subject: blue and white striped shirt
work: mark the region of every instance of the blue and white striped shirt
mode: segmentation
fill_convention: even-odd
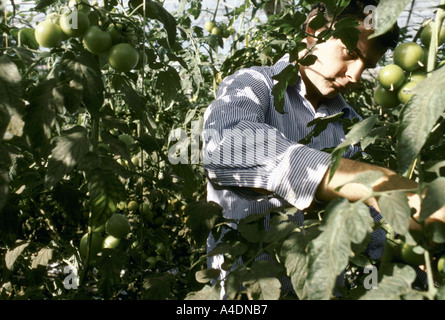
[[[317,188],[330,164],[330,155],[322,149],[337,147],[345,138],[342,122],[330,122],[325,130],[319,135],[313,138],[309,144],[305,145],[298,142],[307,136],[313,128],[306,125],[316,118],[329,116],[343,112],[343,117],[351,119],[359,116],[346,102],[341,95],[324,103],[315,110],[305,97],[306,91],[304,83],[300,77],[296,84],[288,87],[285,93],[284,115],[275,110],[272,89],[275,83],[272,77],[278,74],[290,64],[288,55],[286,55],[271,67],[255,67],[240,70],[223,80],[219,87],[215,101],[209,106],[204,115],[203,149],[204,165],[208,179],[207,192],[207,200],[217,202],[223,209],[223,216],[230,219],[242,219],[251,214],[259,214],[271,209],[286,206],[293,206],[300,210],[306,209],[312,202]],[[208,259],[209,268],[218,268],[223,261],[221,256],[215,256]],[[256,193],[248,188],[260,188],[269,190],[273,195],[267,197]],[[349,158],[360,149],[352,145],[343,155]],[[304,218],[303,213],[299,211],[292,220],[302,224]],[[210,235],[208,241],[208,250],[215,248],[216,240]]]
[[[271,92],[275,81],[271,78],[289,65],[289,56],[286,55],[271,67],[255,67],[240,70],[228,77],[221,83],[215,100],[206,111],[204,117],[203,149],[204,165],[208,179],[208,200],[216,202],[222,206],[225,218],[241,219],[252,213],[261,213],[272,208],[290,204],[301,210],[307,208],[313,200],[315,192],[330,163],[330,154],[320,150],[335,147],[343,141],[345,136],[341,122],[331,122],[323,132],[306,145],[297,143],[310,133],[313,128],[306,125],[316,118],[328,116],[343,112],[345,118],[360,117],[346,102],[341,95],[321,105],[316,111],[305,97],[305,87],[301,77],[295,85],[288,88],[285,94],[284,115],[275,110],[273,96]],[[266,198],[258,195],[254,202],[251,197],[246,197],[247,191],[242,187],[266,189],[277,196]],[[351,146],[344,156],[349,158],[359,149]],[[246,157],[245,150],[254,150],[250,157]],[[243,141],[241,148],[233,145],[236,141]]]

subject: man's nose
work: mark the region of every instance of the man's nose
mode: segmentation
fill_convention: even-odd
[[[365,69],[365,66],[363,62],[359,59],[349,65],[347,71],[346,75],[349,81],[353,84],[360,82],[363,73]]]

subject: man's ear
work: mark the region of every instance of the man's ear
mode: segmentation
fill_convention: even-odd
[[[311,21],[317,17],[315,16],[311,18],[310,18],[305,27],[305,31],[307,35],[305,39],[308,46],[313,46],[317,42],[317,38],[316,37],[323,29],[323,28],[316,30],[311,27],[310,25]]]

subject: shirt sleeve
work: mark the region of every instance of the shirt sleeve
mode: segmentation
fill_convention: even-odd
[[[276,128],[266,123],[267,109],[273,106],[270,83],[263,73],[250,69],[243,69],[228,77],[221,83],[215,100],[206,111],[204,117],[204,128],[202,136],[203,144],[203,165],[210,183],[223,187],[245,187],[266,189],[285,200],[292,205],[301,210],[308,207],[314,198],[315,192],[330,164],[330,154],[325,152],[313,149],[288,139]]]

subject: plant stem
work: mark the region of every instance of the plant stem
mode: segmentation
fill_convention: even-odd
[[[217,0],[216,6],[215,10],[213,14],[213,21],[215,21],[217,14],[219,6],[220,0]]]
[[[427,294],[429,299],[433,301],[437,291],[437,290],[434,285],[434,280],[433,278],[431,264],[429,251],[425,249],[424,254],[426,265],[426,269],[428,286],[428,290]]]
[[[440,8],[439,8],[436,14],[435,24],[435,28],[433,28],[432,33],[431,41],[429,49],[428,62],[427,68],[428,76],[432,74],[430,73],[435,69],[436,65],[436,58],[437,54],[438,46],[439,33],[442,26],[443,21],[445,17],[445,13],[444,9]],[[445,0],[441,0],[440,6],[445,6]]]

